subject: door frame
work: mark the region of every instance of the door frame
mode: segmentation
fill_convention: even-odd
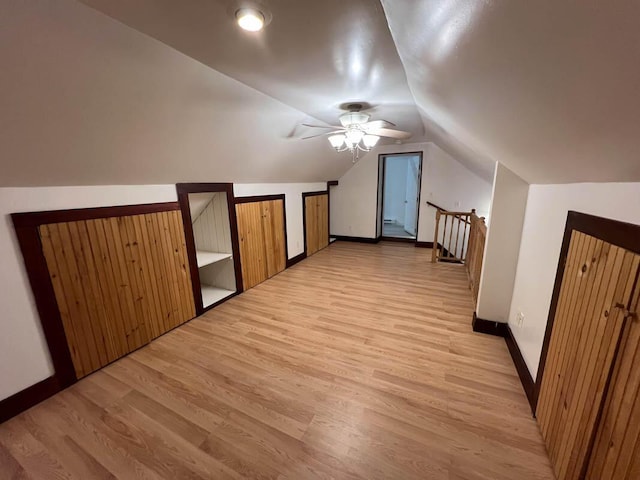
[[[530,399],[532,410],[536,413],[552,331],[559,299],[572,232],[578,231],[640,255],[640,225],[610,219],[574,211],[568,211],[553,291],[539,364],[533,391],[533,395]],[[640,288],[639,280],[636,276],[636,284],[633,289]]]
[[[0,401],[0,423],[63,390],[78,381],[73,364],[72,359],[55,293],[42,247],[39,231],[40,225],[107,218],[175,211],[179,210],[179,202],[163,202],[158,203],[84,208],[46,211],[13,213],[11,217],[33,298],[50,356],[54,371],[52,375]]]
[[[200,315],[238,294],[243,292],[242,274],[239,256],[239,244],[237,222],[235,206],[236,201],[233,190],[233,183],[176,183],[176,189],[183,221],[188,259],[193,293],[196,309],[196,317]],[[203,307],[202,293],[199,272],[197,262],[196,251],[192,220],[189,205],[189,193],[216,193],[223,191],[226,195],[231,236],[232,252],[236,285],[236,292],[222,300],[206,307]]]
[[[306,198],[312,196],[327,195],[328,220],[328,243],[330,243],[330,236],[331,238],[330,229],[330,202],[329,183],[328,181],[327,190],[321,191],[306,192],[302,192],[302,204],[303,226],[303,240],[304,246],[303,253],[305,259],[308,255],[307,246],[307,234],[306,229],[307,225],[306,214]]]
[[[378,154],[378,196],[376,208],[378,209],[376,221],[376,237],[378,237],[377,233],[379,228],[381,240],[411,243],[417,243],[418,239],[418,231],[420,212],[421,189],[423,168],[423,151],[415,151],[413,152],[388,153]],[[419,169],[416,204],[417,204],[416,223],[416,234],[415,238],[406,238],[385,236],[383,231],[385,186],[386,168],[387,157],[402,157],[407,156],[411,157],[415,156],[419,156]]]
[[[287,213],[286,210],[286,195],[284,194],[270,194],[249,196],[235,197],[235,204],[270,201],[277,200],[282,200],[283,204],[284,240],[285,238],[285,269],[289,267],[290,259],[289,261],[288,242]],[[238,264],[241,271],[241,267],[239,249],[239,239],[238,241]],[[236,223],[236,235],[238,235],[238,229]],[[233,208],[235,216],[236,212],[235,205]],[[244,290],[240,290],[241,293]]]

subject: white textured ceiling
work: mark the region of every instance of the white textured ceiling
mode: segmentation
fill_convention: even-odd
[[[262,32],[252,33],[241,30],[235,23],[233,1],[223,0],[136,0],[81,0],[81,1],[227,75],[309,115],[335,125],[343,103],[365,102],[371,105],[372,119],[387,119],[413,134],[412,142],[423,140],[423,126],[379,0],[326,0],[320,1],[270,0],[267,4],[273,20]],[[303,128],[291,133],[299,137],[316,132]]]
[[[426,123],[440,129],[441,137],[464,154],[499,161],[531,183],[553,183],[599,181],[640,181],[640,1],[564,0],[417,0],[407,1],[381,0],[418,108]]]
[[[411,141],[433,141],[480,175],[489,177],[494,161],[499,161],[529,182],[640,181],[640,143],[637,132],[640,121],[640,1],[554,0],[526,1],[458,0],[274,0],[268,1],[274,21],[258,35],[241,32],[232,21],[228,0],[82,0],[85,6],[73,0],[1,2],[0,57],[4,72],[0,77],[0,185],[40,185],[129,183],[168,183],[193,180],[251,182],[319,181],[337,178],[352,165],[346,156],[333,153],[325,139],[297,140],[311,131],[295,126],[315,118],[334,124],[342,103],[356,101],[370,102],[373,119],[384,118],[413,133]]]

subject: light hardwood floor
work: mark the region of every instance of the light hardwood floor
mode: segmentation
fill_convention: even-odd
[[[0,425],[0,478],[207,478],[528,480],[554,478],[543,444],[503,339],[471,332],[472,304],[463,267],[430,263],[431,250],[396,243],[373,245],[337,242],[308,259],[84,379],[51,399]]]

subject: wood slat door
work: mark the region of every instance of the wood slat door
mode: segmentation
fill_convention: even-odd
[[[635,290],[625,318],[626,325],[611,383],[596,437],[586,478],[602,480],[634,480],[640,478],[640,322],[637,316],[640,306],[640,285],[636,284]]]
[[[612,372],[616,352],[624,327],[624,314],[616,305],[628,303],[638,270],[639,257],[633,253],[574,230],[571,239],[552,331],[536,414],[554,469],[559,480],[583,478],[585,468],[609,376]]]
[[[243,286],[244,290],[249,289],[267,279],[265,242],[265,238],[262,223],[262,202],[250,202],[236,205],[237,222],[238,226],[239,240]]]
[[[285,269],[286,265],[286,256],[284,206],[284,200],[269,200],[263,201],[240,203],[236,205],[236,210],[239,236],[241,264],[243,279],[243,286],[245,290],[253,287]]]
[[[328,246],[329,241],[328,222],[328,194],[314,195],[305,197],[305,223],[306,245],[307,255],[311,255]]]
[[[267,279],[286,269],[286,256],[284,206],[283,201],[279,200],[272,200],[270,201],[262,202],[263,217],[262,217],[265,242],[265,249],[267,273]]]
[[[153,338],[194,317],[195,313],[190,277],[187,267],[185,240],[179,211],[171,211],[122,217],[115,217],[41,225],[39,231],[43,250],[77,378],[82,377],[149,342]]]

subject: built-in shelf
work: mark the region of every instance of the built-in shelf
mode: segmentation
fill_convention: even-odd
[[[211,286],[203,284],[201,286],[203,305],[204,309],[205,308],[235,293],[234,291]]]
[[[228,253],[224,253],[212,252],[198,250],[196,252],[197,264],[198,268],[218,262],[232,257],[232,254]]]

